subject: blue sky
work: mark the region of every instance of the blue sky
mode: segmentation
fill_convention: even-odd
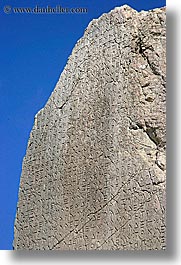
[[[157,7],[165,6],[165,0],[132,0],[128,1],[116,0],[49,0],[40,1],[28,0],[1,0],[0,5],[0,112],[0,249],[12,249],[13,233],[13,228],[17,202],[22,163],[26,150],[27,143],[31,129],[33,125],[34,117],[38,110],[44,106],[54,88],[70,54],[76,42],[82,35],[89,22],[94,18],[99,17],[102,13],[107,12],[117,6],[127,4],[139,11],[151,9]],[[53,6],[60,5],[64,7],[84,7],[88,8],[88,13],[84,14],[15,14],[4,14],[3,7],[7,5],[14,7],[35,7],[36,5],[44,7],[48,5]]]

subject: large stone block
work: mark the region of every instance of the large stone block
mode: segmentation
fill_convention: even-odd
[[[127,6],[119,7],[91,22],[85,31],[84,36],[77,42],[54,90],[44,108],[36,115],[34,125],[29,140],[26,155],[23,162],[16,219],[14,230],[14,249],[58,250],[103,250],[146,250],[153,249],[158,250],[166,248],[165,201],[165,179],[166,167],[165,163],[166,135],[166,23],[165,8],[156,9],[149,11],[138,12]]]

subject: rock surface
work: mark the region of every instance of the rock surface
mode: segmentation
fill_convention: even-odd
[[[166,173],[165,155],[166,143],[166,23],[165,7],[148,11],[137,12],[126,5],[115,9],[90,23],[83,36],[77,43],[55,88],[44,108],[36,115],[23,164],[20,186],[18,204],[14,230],[14,249],[57,250],[102,250],[133,250],[166,249],[166,227],[165,223],[166,191],[165,177]]]

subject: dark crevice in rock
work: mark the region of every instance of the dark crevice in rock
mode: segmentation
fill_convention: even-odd
[[[134,130],[136,130],[140,129],[147,134],[151,141],[157,146],[159,146],[161,142],[160,138],[158,137],[156,131],[159,128],[157,127],[152,127],[147,124],[145,124],[145,128],[141,123],[137,122],[134,122],[131,118],[129,118],[130,120],[130,124],[129,129]]]
[[[145,101],[149,102],[153,102],[154,100],[154,98],[147,96],[149,97],[145,98]]]
[[[143,126],[138,122],[133,121],[130,117],[128,117],[129,119],[130,125],[129,123],[129,128],[130,130],[134,130],[143,129]]]
[[[160,142],[160,140],[156,133],[156,129],[157,129],[159,128],[155,128],[148,126],[147,126],[145,131],[150,139],[158,146]]]
[[[73,91],[73,89],[70,94],[67,98],[65,102],[60,106],[55,107],[58,109],[63,109],[63,108],[67,103],[72,95]]]
[[[147,87],[150,85],[150,82],[148,82],[143,85],[141,85],[142,88]]]
[[[156,159],[155,163],[163,172],[164,170],[164,166],[160,165]]]
[[[53,102],[57,110],[58,109],[63,109],[63,108],[67,103],[69,101],[73,94],[73,92],[79,83],[79,82],[81,79],[82,78],[78,78],[76,81],[76,85],[74,82],[74,85],[70,93],[67,97],[66,100],[61,104],[63,105],[57,106],[56,104],[53,100]]]
[[[153,74],[161,76],[162,79],[164,79],[164,77],[157,68],[158,68],[155,63],[150,61],[149,57],[146,52],[147,50],[151,50],[149,51],[154,52],[154,48],[150,45],[151,46],[144,46],[143,42],[141,38],[142,37],[139,37],[137,43],[138,47],[138,51],[141,55],[147,62],[151,70],[152,70]],[[159,56],[155,51],[155,53],[159,58]]]
[[[160,180],[158,181],[152,181],[152,184],[155,186],[159,186],[160,184],[164,184],[165,182],[165,180]]]
[[[164,162],[163,164],[160,160],[158,154],[159,156],[159,152],[157,150],[155,164],[163,171],[165,171],[166,167]]]

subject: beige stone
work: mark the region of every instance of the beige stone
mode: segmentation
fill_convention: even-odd
[[[138,12],[127,6],[119,7],[91,22],[85,31],[84,36],[78,41],[73,50],[54,90],[44,108],[36,115],[34,124],[29,140],[26,155],[23,162],[18,204],[14,230],[14,249],[58,250],[152,250],[166,249],[166,242],[165,207],[166,209],[165,182],[166,169],[165,162],[166,136],[166,23],[165,7],[148,11]]]

